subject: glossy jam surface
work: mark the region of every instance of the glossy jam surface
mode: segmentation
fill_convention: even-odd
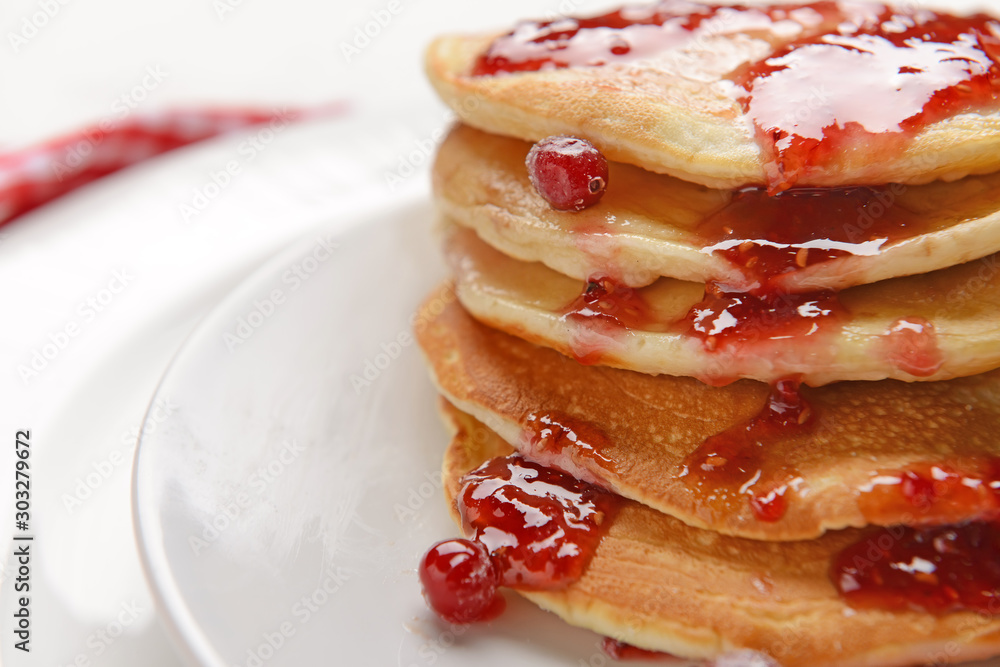
[[[830,575],[839,592],[853,607],[895,610],[910,609],[940,614],[960,610],[994,613],[1000,602],[1000,529],[995,523],[972,522],[956,525],[919,529],[895,526],[871,533],[839,554],[833,562]]]
[[[743,346],[764,340],[801,339],[823,333],[837,323],[842,309],[834,292],[795,294],[773,291],[757,295],[746,292],[727,291],[716,283],[707,283],[704,300],[693,307],[687,316],[690,335],[700,338],[709,352],[735,345]]]
[[[529,461],[518,455],[491,459],[466,476],[458,500],[458,507],[469,534],[486,546],[500,573],[502,585],[530,590],[547,590],[563,588],[579,579],[596,550],[599,543],[620,505],[621,498],[558,471]]]
[[[757,33],[776,31],[776,22],[796,23],[795,26],[779,26],[782,30],[801,29],[801,23],[792,18],[804,5],[788,5],[781,7],[726,6],[677,0],[664,0],[653,4],[629,6],[603,15],[586,18],[562,17],[548,21],[524,21],[509,33],[495,40],[476,62],[472,73],[477,76],[573,67],[592,67],[653,57],[669,49],[678,48],[702,38],[722,33],[752,32]],[[834,3],[816,3],[816,10],[830,12]],[[804,21],[811,23],[812,16],[803,16]]]
[[[524,427],[533,458],[537,459],[541,458],[557,460],[564,454],[575,457],[585,457],[595,462],[603,469],[614,471],[613,461],[605,452],[612,445],[604,432],[591,422],[557,411],[544,413],[530,413],[523,419]]]
[[[745,109],[757,128],[759,141],[771,158],[766,166],[772,191],[786,189],[813,165],[826,164],[830,155],[869,137],[898,138],[930,124],[961,113],[996,108],[1000,93],[1000,41],[997,20],[984,14],[962,17],[924,10],[901,12],[881,4],[857,5],[834,30],[818,35],[804,36],[737,74],[734,79],[747,93],[741,98]],[[900,144],[888,141],[885,148],[896,148]]]
[[[581,294],[563,310],[563,318],[573,326],[571,343],[575,358],[581,363],[588,365],[600,362],[605,352],[615,346],[615,341],[628,334],[630,330],[645,330],[655,324],[655,315],[638,290],[621,284],[608,277],[595,277],[590,280]]]
[[[895,321],[884,336],[883,354],[896,367],[916,377],[928,377],[937,372],[943,364],[944,358],[938,345],[937,338],[933,324],[925,318],[911,316]]]
[[[973,519],[992,520],[1000,518],[1000,458],[980,458],[949,464],[935,464],[927,463],[909,466],[902,470],[884,470],[876,472],[857,502],[868,522],[883,524],[897,522],[913,525],[947,524]]]
[[[585,322],[589,324],[607,327],[635,329],[643,329],[651,325],[654,319],[651,309],[637,289],[619,284],[609,277],[595,277],[588,282],[583,292],[564,310],[564,317],[570,321]]]
[[[504,598],[496,593],[499,582],[499,573],[486,548],[480,543],[463,539],[452,539],[437,543],[427,552],[419,567],[419,574],[425,598],[432,609],[444,620],[454,623],[465,623],[488,620],[502,613],[505,605]]]
[[[933,223],[927,215],[917,216],[898,201],[907,188],[897,185],[874,188],[864,187],[840,188],[797,188],[771,196],[763,188],[746,188],[736,191],[727,205],[700,223],[696,231],[704,253],[723,256],[744,274],[758,293],[774,289],[776,279],[785,274],[829,260],[847,256],[877,256],[886,244],[924,232]]]
[[[731,505],[740,502],[748,502],[755,518],[765,522],[776,522],[783,518],[787,510],[787,491],[794,486],[794,470],[770,470],[764,463],[766,450],[770,443],[807,431],[816,423],[814,411],[801,392],[797,381],[785,380],[775,384],[762,410],[752,418],[707,439],[684,460],[686,482],[710,503]]]

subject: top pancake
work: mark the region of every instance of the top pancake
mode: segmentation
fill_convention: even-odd
[[[796,58],[764,60],[783,54],[783,46],[806,42],[847,23],[865,26],[860,32],[891,33],[884,5],[853,5],[853,11],[800,9],[786,12],[735,7],[681,27],[651,39],[617,30],[589,31],[583,59],[573,60],[573,37],[542,45],[568,54],[569,67],[473,76],[478,60],[503,33],[476,36],[450,35],[434,41],[426,58],[430,80],[444,101],[468,124],[487,131],[534,141],[556,134],[569,134],[589,139],[611,159],[716,188],[730,188],[759,183],[778,191],[791,185],[830,186],[897,182],[912,184],[990,172],[1000,168],[1000,117],[995,99],[970,108],[954,107],[914,123],[903,98],[926,96],[936,83],[924,81],[921,67],[900,68],[892,56],[879,60],[879,48],[845,44],[843,49],[826,43],[810,51],[826,54],[818,66],[789,64],[784,72],[754,81],[751,98],[738,81],[741,72],[754,65],[779,69]],[[835,142],[797,157],[769,139],[779,129],[808,142],[817,137]],[[518,29],[528,43],[537,34],[558,32],[558,27],[524,23]],[[704,6],[670,1],[659,4],[666,14]],[[899,119],[865,117],[889,109],[899,113]],[[624,42],[631,49],[617,57],[609,49]],[[781,87],[796,76],[801,79],[793,90]],[[595,51],[604,66],[587,66]],[[811,53],[801,48],[791,56]],[[993,62],[984,56],[983,69]],[[984,76],[995,77],[1000,68]]]

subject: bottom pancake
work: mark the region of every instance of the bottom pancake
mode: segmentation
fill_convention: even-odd
[[[938,615],[916,611],[898,612],[851,608],[840,596],[828,577],[832,561],[843,548],[868,537],[867,531],[853,529],[831,532],[816,540],[780,543],[730,537],[693,527],[636,502],[625,500],[580,580],[559,591],[521,591],[525,597],[569,622],[638,647],[696,659],[716,657],[733,650],[748,649],[771,655],[785,667],[898,666],[921,664],[953,664],[1000,654],[1000,617],[964,611]],[[444,489],[455,520],[459,520],[456,504],[464,475],[487,460],[514,452],[504,440],[475,419],[442,400],[442,414],[453,437],[443,462]]]

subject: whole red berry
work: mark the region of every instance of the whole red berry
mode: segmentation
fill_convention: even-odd
[[[419,573],[425,597],[431,608],[444,620],[454,623],[468,623],[493,617],[503,600],[498,594],[499,573],[483,543],[462,539],[453,539],[437,543],[425,554],[419,569]]]
[[[604,194],[608,181],[608,163],[602,153],[586,140],[568,136],[552,136],[536,143],[527,154],[526,163],[531,183],[539,194],[555,209],[578,211],[596,204]]]

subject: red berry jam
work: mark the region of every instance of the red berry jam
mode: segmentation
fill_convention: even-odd
[[[993,614],[1000,605],[1000,529],[995,523],[971,522],[963,524],[920,529],[896,526],[872,532],[840,553],[832,564],[830,576],[841,595],[854,607],[896,610],[916,610],[939,614],[960,610],[968,610]]]
[[[763,188],[746,188],[736,191],[725,206],[701,222],[696,230],[704,252],[725,257],[746,276],[752,291],[759,292],[777,289],[780,276],[832,259],[848,256],[877,256],[886,245],[902,238],[933,230],[935,217],[924,212],[918,215],[907,209],[900,199],[907,188],[899,185],[879,187],[823,188],[796,188],[771,196]]]
[[[702,340],[706,350],[726,349],[735,345],[743,346],[760,341],[808,338],[826,332],[836,325],[843,310],[834,292],[791,294],[786,292],[770,291],[757,295],[751,293],[727,291],[717,283],[706,283],[705,299],[691,309],[687,317],[689,325],[688,333]]]
[[[667,663],[690,664],[689,660],[680,659],[667,653],[642,649],[608,637],[604,637],[601,643],[601,647],[604,653],[615,660],[657,661],[662,664]]]
[[[904,11],[873,3],[844,13],[845,20],[824,34],[803,36],[735,75],[735,81],[747,91],[742,99],[745,110],[755,124],[761,145],[771,157],[766,167],[772,192],[785,189],[814,167],[827,163],[830,156],[859,141],[877,141],[888,150],[900,148],[899,139],[933,123],[961,113],[996,108],[1000,95],[1000,23],[986,14],[961,17],[926,10]]]
[[[776,522],[783,518],[787,510],[786,496],[793,471],[781,470],[765,470],[765,453],[770,443],[811,429],[815,422],[815,415],[810,405],[801,394],[799,384],[792,380],[782,380],[774,385],[763,409],[754,417],[707,439],[685,459],[686,479],[702,498],[714,498],[718,504],[732,505],[742,497],[748,502],[755,518],[765,522]]]
[[[559,210],[578,211],[594,205],[603,197],[608,181],[608,164],[606,158],[589,141],[569,136],[553,136],[536,143],[525,158],[530,180],[536,191],[554,208]]]
[[[897,320],[892,324],[884,337],[884,355],[894,366],[916,377],[929,377],[940,369],[944,361],[943,354],[939,348],[933,324],[924,318],[911,316]]]
[[[678,0],[665,0],[647,5],[632,5],[603,15],[587,18],[562,17],[551,21],[523,21],[511,32],[496,39],[479,58],[471,74],[478,76],[574,67],[591,67],[630,62],[655,56],[669,49],[682,49],[714,35],[753,31],[757,34],[786,30],[788,25],[775,26],[776,21],[795,22],[795,9],[805,5],[789,5],[770,7],[727,6]],[[832,12],[833,2],[815,4],[818,11]]]
[[[871,482],[859,498],[858,504],[868,522],[884,525],[891,522],[905,523],[911,525],[936,525],[954,523],[971,519],[992,520],[1000,518],[1000,458],[975,458],[948,463],[928,463],[911,465],[902,470],[883,470],[873,473]]]
[[[519,455],[491,459],[466,476],[458,500],[458,507],[468,532],[487,548],[500,573],[500,580],[503,585],[529,590],[547,590],[564,588],[580,578],[619,507],[621,498],[561,472],[527,460]]]
[[[608,277],[595,277],[588,282],[583,293],[564,309],[564,320],[572,324],[571,341],[574,356],[578,362],[589,365],[599,363],[609,348],[615,347],[617,341],[631,330],[648,330],[655,324],[655,318],[652,310],[638,290],[620,284]]]
[[[459,624],[488,620],[499,614],[504,609],[504,598],[498,594],[499,573],[486,548],[480,543],[463,539],[453,539],[437,543],[426,554],[418,570],[425,597],[430,607],[444,620]]]
[[[525,435],[532,459],[554,468],[561,469],[579,479],[585,475],[572,462],[580,458],[585,458],[596,463],[602,469],[614,471],[614,464],[605,451],[611,447],[609,439],[602,430],[593,423],[559,411],[552,411],[545,413],[529,413],[523,420]]]
[[[637,289],[622,285],[607,277],[595,277],[588,281],[584,291],[565,311],[565,319],[590,323],[597,322],[608,326],[632,329],[645,329],[655,321],[651,309]]]

